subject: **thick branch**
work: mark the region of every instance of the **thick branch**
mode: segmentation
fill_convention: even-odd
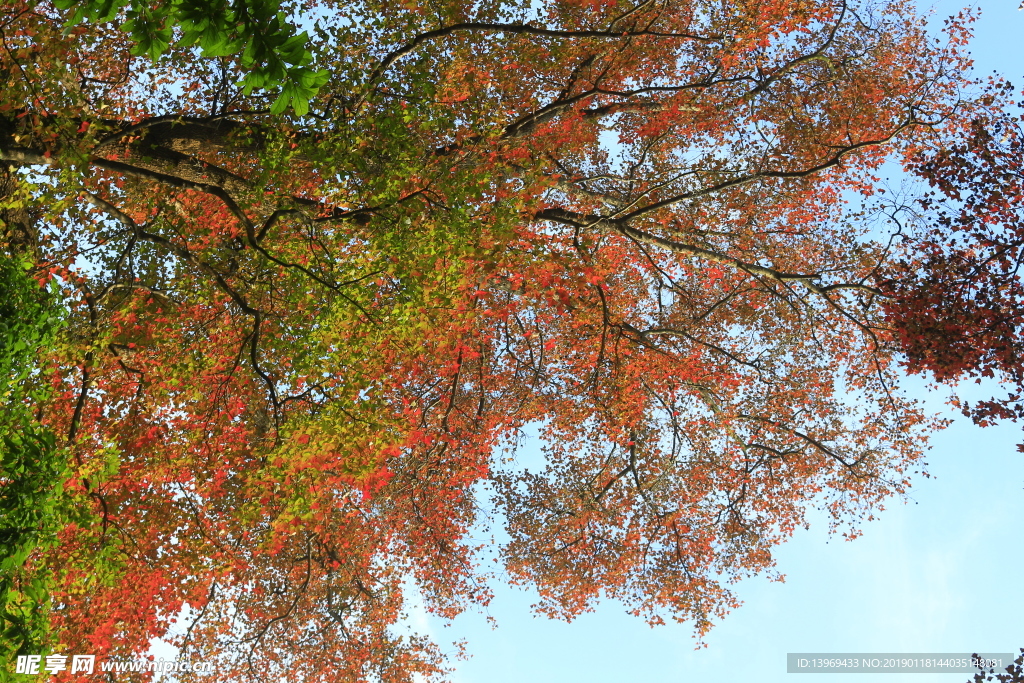
[[[400,58],[410,53],[423,43],[438,38],[461,32],[486,32],[525,35],[553,38],[588,38],[609,40],[620,40],[638,36],[662,38],[674,38],[697,41],[713,41],[721,39],[721,36],[701,36],[693,34],[665,32],[646,30],[633,31],[597,30],[572,30],[552,29],[519,22],[511,23],[463,22],[419,34],[404,45],[385,56],[368,78],[368,84],[372,84]]]

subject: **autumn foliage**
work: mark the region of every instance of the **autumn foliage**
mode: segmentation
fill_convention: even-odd
[[[928,373],[940,379],[999,378],[1008,388],[1008,395],[970,405],[962,404],[963,411],[981,425],[995,420],[1024,418],[1020,396],[1024,386],[1024,336],[1024,290],[1019,275],[1024,253],[1024,176],[1020,173],[1024,153],[1024,135],[1019,118],[1007,113],[1015,111],[1012,86],[1004,82],[990,83],[974,107],[964,107],[958,125],[946,131],[946,135],[929,140],[912,160],[911,167],[931,188],[917,202],[925,218],[908,227],[901,258],[892,265],[892,276],[883,284],[892,296],[885,306],[911,370]]]
[[[899,390],[900,361],[943,377],[1014,363],[1019,328],[984,296],[1018,298],[1016,232],[988,235],[1004,218],[970,224],[937,194],[923,207],[938,227],[893,241],[877,176],[886,159],[919,170],[968,215],[996,196],[988,177],[969,172],[979,157],[996,176],[1019,155],[1019,130],[963,122],[1000,113],[1006,97],[975,100],[962,50],[970,17],[953,20],[937,42],[908,3],[655,1],[347,3],[313,0],[286,9],[306,19],[312,70],[330,74],[305,113],[270,111],[278,95],[241,88],[243,55],[200,59],[187,41],[149,62],[113,22],[65,27],[69,14],[50,5],[5,0],[0,21],[0,155],[5,249],[33,258],[37,281],[59,285],[70,319],[31,380],[48,385],[52,398],[38,406],[39,421],[58,436],[72,473],[63,488],[80,513],[61,529],[59,543],[28,560],[49,573],[53,649],[116,656],[145,653],[153,637],[167,636],[190,657],[216,662],[216,680],[405,681],[444,673],[438,645],[397,630],[411,589],[441,618],[487,602],[495,576],[538,589],[540,613],[571,620],[604,595],[654,624],[668,618],[692,622],[700,635],[736,603],[729,581],[773,568],[772,551],[819,506],[852,536],[858,521],[907,487],[934,423]],[[544,468],[520,467],[514,448],[528,428],[542,435]],[[489,524],[508,533],[493,565],[476,541]],[[947,243],[953,225],[970,244]]]

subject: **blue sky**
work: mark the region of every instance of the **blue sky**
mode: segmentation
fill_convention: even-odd
[[[617,683],[629,681],[756,681],[760,683],[850,683],[879,679],[877,674],[786,674],[786,652],[1015,652],[1024,645],[1024,554],[1020,528],[1024,527],[1024,456],[1015,449],[1024,438],[1020,425],[1007,424],[982,430],[957,415],[953,426],[934,437],[928,460],[932,479],[918,479],[907,503],[896,500],[853,543],[827,534],[827,525],[820,517],[777,551],[778,570],[787,576],[784,584],[757,578],[742,582],[734,588],[745,604],[709,633],[706,649],[697,650],[688,624],[651,628],[610,601],[569,625],[530,615],[531,594],[501,586],[487,613],[498,621],[494,630],[482,613],[467,613],[448,628],[414,610],[412,621],[442,644],[465,638],[472,659],[456,664],[455,683]],[[1018,0],[983,1],[972,47],[977,74],[1000,71],[1019,87],[1024,84],[1024,12],[1017,12]],[[885,674],[884,683],[966,682],[971,674]],[[933,411],[952,415],[942,393],[929,392],[920,381],[909,383]],[[935,4],[934,26],[964,5],[947,1]]]

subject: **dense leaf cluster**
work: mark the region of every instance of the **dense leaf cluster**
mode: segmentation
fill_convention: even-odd
[[[55,544],[57,531],[68,521],[62,486],[69,472],[66,454],[59,449],[53,432],[40,424],[34,414],[48,397],[48,392],[37,385],[41,369],[37,354],[40,348],[51,346],[63,320],[62,310],[52,295],[27,274],[31,264],[6,255],[0,259],[0,403],[5,407],[0,414],[0,606],[2,655],[9,661],[17,654],[34,654],[47,645],[49,630],[47,572],[25,564],[30,555]]]
[[[968,378],[996,378],[1008,388],[1008,396],[962,406],[965,413],[984,426],[996,420],[1024,418],[1024,406],[1020,399],[1024,384],[1024,285],[1020,277],[1024,260],[1024,175],[1020,172],[1024,151],[1024,135],[1012,85],[1004,81],[990,85],[974,111],[965,111],[962,123],[918,153],[911,169],[932,188],[918,203],[925,218],[904,235],[906,251],[885,286],[894,296],[885,306],[896,327],[909,369],[945,380]]]
[[[156,3],[136,0],[55,0],[55,7],[71,11],[68,27],[88,22],[94,26],[113,23],[133,40],[132,54],[147,55],[155,62],[173,46],[178,48],[199,47],[204,58],[240,55],[241,85],[248,91],[261,89],[278,93],[271,110],[278,115],[290,107],[300,116],[308,112],[309,102],[328,78],[327,72],[309,68],[313,56],[308,47],[309,35],[304,31],[299,33],[293,21],[282,10],[282,4],[276,0],[181,0]]]

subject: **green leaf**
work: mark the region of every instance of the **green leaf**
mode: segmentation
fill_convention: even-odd
[[[280,115],[286,110],[291,99],[291,96],[286,88],[285,90],[280,93],[271,107],[270,112],[274,115]]]
[[[292,104],[294,111],[297,116],[303,116],[307,114],[309,110],[309,98],[297,95],[292,100]]]

